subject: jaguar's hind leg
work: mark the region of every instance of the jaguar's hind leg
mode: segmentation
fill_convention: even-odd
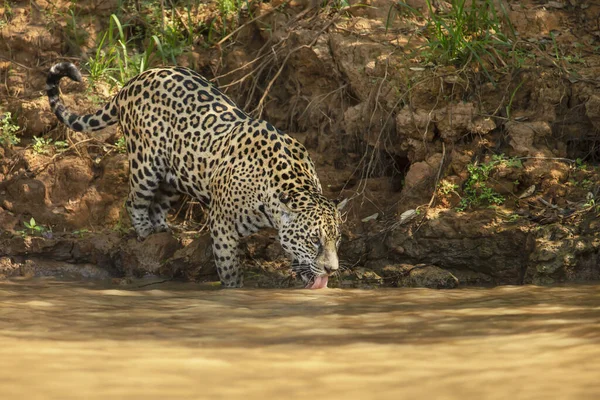
[[[168,231],[169,229],[166,219],[169,209],[179,200],[180,196],[179,192],[171,185],[164,181],[161,182],[152,202],[149,208],[149,217],[152,224],[154,232],[161,232]]]
[[[130,191],[126,203],[126,207],[130,217],[133,226],[138,236],[141,241],[154,232],[154,225],[150,218],[150,207],[159,190],[159,183],[163,180],[165,173],[159,159],[157,158],[150,160],[142,154],[141,146],[137,147],[128,145],[131,150],[129,154],[130,177],[129,181]],[[127,138],[131,136],[126,134]]]

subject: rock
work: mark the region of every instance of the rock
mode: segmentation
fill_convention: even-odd
[[[472,122],[475,117],[476,110],[473,103],[460,103],[456,104],[450,104],[442,109],[436,110],[435,114],[436,126],[442,139],[447,143],[453,143],[466,134],[475,131],[472,128]]]
[[[586,115],[590,120],[595,128],[600,131],[600,96],[596,95],[591,95],[585,104],[585,111]]]
[[[535,243],[535,247],[531,253],[525,277],[525,282],[541,285],[545,285],[563,282],[591,280],[600,280],[600,265],[598,258],[600,243],[590,237],[581,237],[558,225],[549,225],[538,231]]]
[[[338,70],[343,74],[351,89],[361,102],[371,103],[373,94],[378,92],[378,101],[390,110],[397,101],[397,92],[391,82],[383,80],[373,84],[373,73],[383,78],[386,64],[395,65],[398,61],[392,58],[397,56],[393,55],[390,47],[374,42],[366,37],[336,33],[331,33],[329,36],[330,50]],[[363,67],[375,59],[375,65],[371,65],[371,74],[366,74]],[[359,24],[364,21],[354,21]],[[388,71],[393,71],[393,68],[388,68]]]
[[[349,108],[344,112],[343,123],[344,129],[347,134],[363,138],[369,145],[375,148],[385,150],[389,148],[390,144],[396,142],[395,127],[393,121],[384,110],[379,109],[375,109],[366,102],[362,102],[355,106]],[[323,152],[327,149],[321,149]]]
[[[173,277],[180,277],[185,279],[194,281],[207,280],[218,280],[212,249],[212,242],[209,234],[204,234],[184,247],[176,251],[164,264],[159,270],[160,274]]]
[[[0,278],[4,278],[9,277],[16,276],[20,274],[20,264],[15,262],[9,257],[0,257]]]
[[[62,261],[50,260],[46,259],[30,258],[24,262],[20,269],[20,275],[28,277],[37,277],[50,276],[65,279],[77,279],[75,280],[87,279],[106,280],[111,278],[109,272],[92,264],[74,264]]]
[[[18,228],[17,226],[19,222],[19,218],[18,218],[11,212],[6,210],[6,204],[2,204],[0,207],[0,232],[13,232]]]
[[[43,175],[43,179],[49,189],[49,197],[54,204],[63,204],[80,198],[87,191],[94,176],[90,162],[80,157],[71,156],[59,160],[54,165],[50,166],[46,174]]]
[[[430,142],[433,140],[435,133],[435,124],[433,120],[433,113],[419,109],[414,111],[408,106],[399,111],[396,116],[396,131],[399,136],[409,138],[415,139],[422,142]]]
[[[409,231],[409,227],[401,226],[393,231],[386,237],[385,244],[388,249],[388,258],[413,264],[430,264],[437,265],[445,269],[474,271],[490,277],[494,284],[523,284],[524,275],[528,262],[528,256],[534,245],[534,238],[517,224],[495,229],[490,228],[496,217],[494,211],[483,210],[463,214],[450,211],[429,213],[426,220],[416,232]]]
[[[429,164],[424,161],[418,162],[412,164],[410,168],[405,177],[405,181],[404,190],[410,190],[421,185],[430,180],[434,175],[435,171]]]
[[[27,204],[27,206],[30,210],[34,210],[39,207],[43,207],[48,201],[46,197],[46,187],[43,182],[37,179],[31,179],[25,178],[14,182],[7,189],[8,197]],[[18,212],[16,208],[10,211]],[[21,207],[26,210],[25,206]]]
[[[380,286],[384,283],[384,279],[379,274],[368,268],[359,267],[351,270],[346,270],[342,271],[337,275],[330,279],[329,287],[363,288],[369,288],[375,286]]]
[[[397,134],[410,138],[418,140],[422,142],[432,142],[437,134],[447,143],[453,143],[457,141],[466,134],[472,134],[485,135],[497,127],[492,119],[478,116],[474,103],[451,103],[446,106],[436,110],[416,109],[411,109],[406,107],[399,112],[396,117]]]
[[[406,201],[402,204],[400,204],[400,212],[405,211],[406,207],[411,205],[408,200],[411,199],[421,199],[431,195],[434,189],[434,181],[437,176],[442,158],[442,154],[437,153],[431,156],[425,161],[417,162],[413,163],[405,176],[404,185],[402,193]]]
[[[383,276],[387,279],[391,281],[392,285],[400,287],[420,287],[436,289],[451,289],[457,287],[459,283],[458,279],[451,273],[434,265],[418,265],[416,266],[408,264],[397,264],[384,267],[383,272]]]
[[[131,275],[137,277],[141,277],[149,274],[152,275],[158,274],[162,268],[163,263],[168,259],[174,256],[175,252],[181,248],[180,243],[168,232],[164,232],[151,235],[142,242],[137,241],[137,239],[131,239],[127,241],[121,256],[121,266],[126,275]]]
[[[543,143],[545,138],[552,136],[552,130],[550,125],[546,122],[541,121],[527,122],[522,122],[508,121],[505,126],[510,138],[509,144],[513,149],[516,155],[521,156],[544,156],[553,157],[553,154],[549,151],[545,145],[538,145],[538,143]]]
[[[54,115],[47,106],[47,98],[41,97],[32,101],[25,101],[21,103],[21,108],[19,116],[19,125],[24,127],[25,132],[23,133],[28,137],[36,136],[41,137],[51,126],[56,125],[57,121]]]
[[[474,286],[490,286],[494,285],[494,279],[490,276],[480,272],[467,270],[463,269],[460,270],[456,269],[448,269],[447,271],[457,278],[461,286],[465,286],[469,285]]]
[[[411,138],[407,138],[406,140],[402,142],[400,146],[400,150],[407,153],[407,157],[411,163],[420,161],[424,161],[428,153],[428,151],[431,147],[431,145],[424,145],[423,141]]]
[[[109,277],[128,276],[141,277],[147,275],[163,275],[173,277],[182,277],[189,280],[198,280],[202,277],[217,278],[212,253],[210,237],[205,235],[183,248],[177,239],[167,232],[152,235],[142,242],[132,239],[124,241],[121,235],[115,232],[106,231],[98,234],[85,234],[81,236],[65,235],[51,239],[27,236],[14,236],[0,239],[0,275],[15,276],[14,270],[21,264],[11,264],[11,258],[1,256],[9,255],[23,261],[27,267],[27,274],[33,276],[58,276],[77,279],[77,277],[93,279],[104,279]]]
[[[342,241],[339,248],[339,260],[341,268],[357,265],[363,265],[367,252],[367,246],[365,236],[349,231],[342,235]]]

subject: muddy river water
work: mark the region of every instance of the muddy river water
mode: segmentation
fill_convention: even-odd
[[[210,290],[199,285],[167,283],[142,287],[104,286],[98,283],[64,282],[52,280],[0,281],[0,399],[486,399],[600,399],[600,284],[557,287],[532,287],[467,288],[448,291],[415,289],[343,290]]]

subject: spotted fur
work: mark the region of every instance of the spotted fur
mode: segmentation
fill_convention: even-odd
[[[214,253],[220,280],[225,287],[241,287],[243,280],[237,252],[239,239],[265,227],[278,228],[281,246],[292,258],[292,268],[308,283],[338,270],[337,248],[340,236],[340,215],[335,203],[324,197],[313,163],[303,145],[265,121],[252,118],[236,106],[229,98],[196,72],[182,67],[153,69],[142,73],[130,81],[103,107],[93,114],[79,116],[67,109],[60,98],[59,80],[66,76],[75,81],[81,81],[81,74],[72,63],[60,63],[52,67],[47,78],[47,93],[52,110],[60,121],[73,130],[91,132],[118,123],[126,138],[130,171],[130,190],[126,205],[138,237],[144,240],[150,233],[167,230],[166,213],[183,192],[209,205],[210,225]]]

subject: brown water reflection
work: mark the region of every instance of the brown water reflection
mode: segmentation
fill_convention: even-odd
[[[199,290],[199,285],[169,284],[130,289],[102,286],[98,284],[38,280],[0,283],[0,399],[292,399],[311,398],[334,399],[600,399],[600,284],[548,288],[527,286],[523,287],[475,288],[446,291],[419,289],[349,290]]]

